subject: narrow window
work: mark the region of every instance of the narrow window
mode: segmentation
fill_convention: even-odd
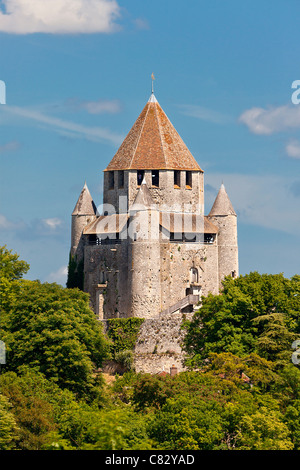
[[[174,188],[180,188],[180,171],[178,170],[174,170]]]
[[[193,283],[198,283],[198,272],[197,268],[194,268],[194,267],[190,269],[190,282]]]
[[[118,179],[118,185],[119,189],[124,188],[124,171],[119,171],[118,174],[119,172]]]
[[[143,180],[144,176],[144,170],[137,170],[137,185],[140,186]]]
[[[192,188],[192,172],[190,171],[186,171],[186,187],[188,188]]]
[[[152,170],[152,186],[157,187],[159,187],[159,170]]]
[[[108,176],[108,189],[114,189],[114,171],[109,171]]]

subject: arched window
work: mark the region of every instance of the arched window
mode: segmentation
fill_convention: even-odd
[[[191,284],[196,283],[198,283],[198,272],[197,268],[192,267],[190,270],[190,280]]]

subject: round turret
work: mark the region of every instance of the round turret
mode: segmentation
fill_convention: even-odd
[[[234,210],[225,188],[224,184],[222,184],[208,217],[214,225],[218,226],[218,266],[219,284],[221,289],[221,283],[225,276],[231,275],[234,278],[238,276],[239,271],[238,260],[237,226],[237,216]]]

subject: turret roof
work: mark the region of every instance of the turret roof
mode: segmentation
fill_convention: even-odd
[[[236,212],[234,210],[231,202],[226,191],[224,184],[222,182],[222,184],[215,200],[210,212],[207,216],[219,216],[232,215],[236,215]]]
[[[165,169],[202,171],[202,170],[181,138],[160,106],[153,93],[152,93],[149,100],[113,158],[107,167],[105,171],[113,170],[142,169]]]
[[[144,178],[142,182],[138,192],[133,203],[130,207],[130,211],[137,211],[149,209],[154,208],[155,204],[152,197]]]
[[[86,183],[85,183],[74,209],[72,215],[97,215],[97,209],[92,198]]]

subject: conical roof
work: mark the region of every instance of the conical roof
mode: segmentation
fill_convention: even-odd
[[[223,183],[222,184],[215,200],[210,212],[208,216],[215,216],[236,215]]]
[[[140,170],[165,169],[202,171],[200,167],[164,112],[155,97],[153,93],[136,121],[108,166],[105,171],[115,170],[142,169]]]
[[[152,197],[144,178],[139,189],[139,190],[133,203],[130,207],[130,211],[137,211],[149,209],[156,207]]]
[[[97,209],[92,198],[86,183],[85,184],[81,192],[72,214],[73,215],[97,215]]]

